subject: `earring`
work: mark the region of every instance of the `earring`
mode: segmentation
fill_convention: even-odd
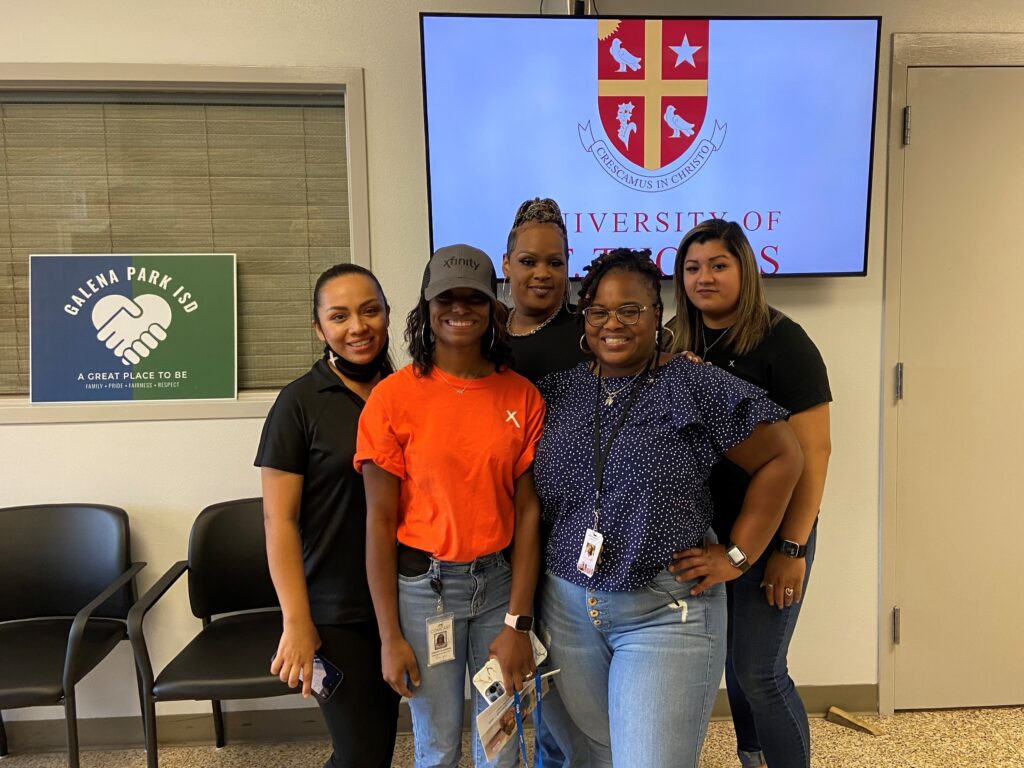
[[[584,333],[579,340],[579,346],[581,350],[584,354],[593,354],[589,347],[586,343],[586,337]]]
[[[428,339],[428,335],[430,331],[428,323],[424,323],[421,327],[421,336],[423,343],[424,349],[429,349],[430,345],[430,340]]]
[[[502,288],[502,302],[507,305],[511,305],[511,299],[509,283],[509,278],[505,278],[505,281]]]
[[[496,334],[495,325],[492,318],[491,327],[491,338],[489,347],[487,351],[492,351],[494,347],[496,338]]]

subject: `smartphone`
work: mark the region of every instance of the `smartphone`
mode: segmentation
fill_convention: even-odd
[[[310,690],[314,697],[321,701],[327,701],[339,686],[344,677],[343,672],[337,667],[315,652],[313,659],[313,672]],[[303,682],[303,676],[300,670],[299,681]]]
[[[485,664],[472,678],[474,686],[487,702],[492,703],[506,693],[502,680],[502,671],[497,659],[491,658]],[[547,650],[531,630],[530,638],[534,654],[535,663],[539,666],[547,657]]]
[[[343,674],[340,669],[325,659],[319,653],[315,653],[313,661],[313,673],[311,683],[311,692],[319,701],[327,701],[339,686],[343,679]],[[298,679],[302,680],[301,672]]]

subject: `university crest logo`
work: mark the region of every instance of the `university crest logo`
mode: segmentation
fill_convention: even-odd
[[[630,188],[651,192],[667,191],[686,182],[702,168],[723,144],[727,127],[715,121],[711,131],[704,131],[708,98],[709,20],[603,20],[597,22],[597,109],[605,138],[595,138],[590,121],[577,127],[583,146],[612,178]]]

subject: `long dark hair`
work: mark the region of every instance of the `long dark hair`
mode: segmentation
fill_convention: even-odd
[[[702,318],[700,312],[690,301],[684,286],[684,265],[687,252],[693,244],[701,245],[713,240],[720,240],[726,251],[737,259],[740,269],[740,291],[736,320],[725,334],[725,345],[738,354],[746,354],[760,344],[778,318],[768,305],[759,268],[750,242],[738,223],[719,219],[709,219],[697,225],[684,235],[677,250],[674,266],[676,317],[668,324],[675,335],[670,351],[697,350],[701,341]]]
[[[312,306],[312,318],[315,325],[323,330],[319,320],[318,309],[322,292],[325,285],[335,278],[352,275],[360,275],[369,279],[374,285],[386,312],[390,312],[390,306],[380,282],[373,272],[362,266],[350,263],[340,263],[330,267],[320,274],[314,286]],[[382,376],[394,372],[394,365],[389,352],[382,365],[381,370]],[[329,345],[325,342],[323,354],[326,358],[330,351]]]
[[[417,305],[409,312],[404,335],[413,364],[415,372],[422,376],[429,375],[434,366],[435,337],[430,327],[429,314],[429,303],[423,298],[422,291]],[[484,333],[480,341],[481,351],[483,357],[494,364],[496,370],[500,371],[510,367],[512,363],[512,353],[504,323],[499,316],[498,302],[489,299],[490,308],[488,328]]]
[[[581,283],[577,314],[581,323],[585,322],[584,311],[592,305],[600,282],[609,272],[616,270],[638,274],[647,281],[656,298],[654,308],[657,314],[656,350],[662,349],[663,328],[662,324],[663,304],[661,298],[661,286],[662,272],[651,259],[650,249],[636,250],[618,248],[607,252],[598,257],[586,268],[586,274]]]

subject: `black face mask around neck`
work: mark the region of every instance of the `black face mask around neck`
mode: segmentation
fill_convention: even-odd
[[[360,383],[366,383],[371,381],[379,374],[383,373],[387,365],[387,358],[389,342],[387,337],[381,349],[370,362],[363,364],[354,363],[339,355],[325,342],[323,359],[334,366],[344,376]]]

